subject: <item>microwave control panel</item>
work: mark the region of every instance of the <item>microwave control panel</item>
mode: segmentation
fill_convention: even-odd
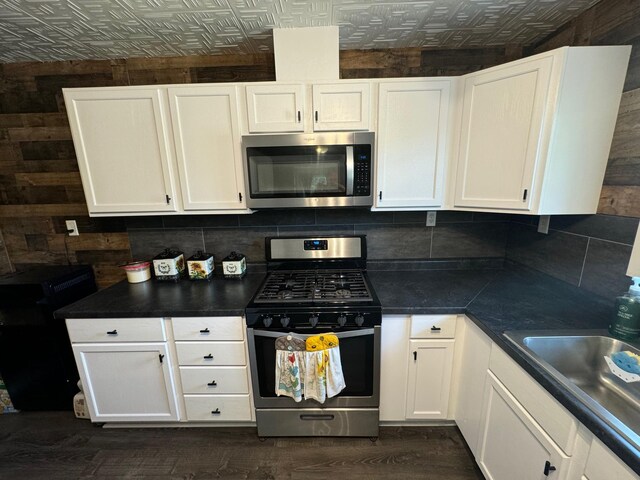
[[[354,145],[354,187],[353,191],[355,196],[371,196],[371,181],[372,175],[371,168],[372,164],[371,159],[371,145],[366,145]]]

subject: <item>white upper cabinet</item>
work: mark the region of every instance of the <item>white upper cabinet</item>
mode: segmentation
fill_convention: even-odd
[[[455,179],[453,185],[453,207],[464,210],[506,211],[536,214],[595,214],[606,166],[630,52],[629,46],[608,47],[566,47],[464,76],[462,118],[458,147]]]
[[[238,120],[237,101],[237,86],[180,86],[168,88],[182,199],[184,210],[245,209],[241,148],[241,139]]]
[[[369,130],[370,102],[370,83],[341,83],[339,84],[325,84],[313,85],[313,131],[358,130]]]
[[[379,88],[377,142],[377,181],[376,208],[422,209],[440,207],[443,201],[443,192],[447,158],[449,107],[451,91],[451,80],[424,80],[415,81],[381,82]]]
[[[172,152],[169,121],[164,92],[158,88],[103,88],[99,89],[65,89],[64,96],[89,213],[150,212],[176,212],[175,193],[172,180]]]
[[[369,82],[354,83],[344,82],[345,83],[314,84],[310,95],[306,84],[263,84],[246,86],[247,125],[248,133],[298,132],[351,130],[368,130],[370,125],[370,87]],[[309,111],[304,108],[308,104],[313,104]]]
[[[277,85],[271,85],[250,85],[246,87],[248,124],[249,133],[275,132],[304,132],[304,111],[305,89],[303,84]]]

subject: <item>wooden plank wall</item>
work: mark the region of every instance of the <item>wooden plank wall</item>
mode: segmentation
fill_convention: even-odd
[[[8,64],[0,65],[0,233],[4,238],[0,243],[0,273],[23,268],[35,263],[63,264],[68,263],[90,263],[94,266],[100,287],[107,286],[125,277],[117,265],[131,258],[125,220],[121,217],[92,219],[88,216],[69,128],[61,89],[65,87],[254,81],[275,80],[273,56],[269,54],[258,55],[199,56],[103,61],[80,61]],[[456,51],[423,51],[419,49],[403,49],[341,52],[342,78],[355,78],[456,75],[503,63],[522,55],[520,47]],[[78,237],[66,237],[64,219],[75,219],[82,234]]]
[[[64,264],[69,263],[93,263],[100,287],[109,285],[125,277],[117,265],[130,258],[126,220],[121,217],[95,219],[88,217],[61,91],[67,87],[275,80],[273,56],[269,54],[253,55],[195,56],[142,59],[5,64],[0,66],[0,273],[23,268],[34,263]],[[340,52],[341,78],[367,78],[460,75],[519,58],[526,54],[564,45],[638,42],[638,27],[632,20],[639,15],[640,2],[632,0],[604,0],[533,49],[516,46],[464,50],[396,49]],[[640,64],[636,50],[630,71],[600,209],[604,213],[640,216],[639,127],[640,101],[638,91]],[[64,219],[76,218],[82,236],[66,237]]]
[[[566,25],[550,37],[532,49],[530,53],[537,53],[566,45],[611,45],[626,44],[633,46],[609,160],[599,203],[599,213],[623,216],[640,217],[640,2],[636,0],[603,0]]]

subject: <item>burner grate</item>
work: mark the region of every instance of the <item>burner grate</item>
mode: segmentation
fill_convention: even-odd
[[[372,297],[361,270],[301,270],[299,271],[277,271],[270,273],[262,288],[255,297],[254,302],[259,303],[317,302],[371,301]]]

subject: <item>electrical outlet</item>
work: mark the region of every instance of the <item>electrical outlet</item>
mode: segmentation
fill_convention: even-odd
[[[427,214],[426,226],[435,226],[436,224],[436,216],[437,212],[435,211],[428,211]]]
[[[538,228],[537,230],[539,233],[548,234],[549,227],[550,221],[550,216],[548,215],[541,215],[539,219]]]
[[[77,224],[75,220],[65,220],[66,226],[69,236],[79,236],[79,232],[77,226]]]

